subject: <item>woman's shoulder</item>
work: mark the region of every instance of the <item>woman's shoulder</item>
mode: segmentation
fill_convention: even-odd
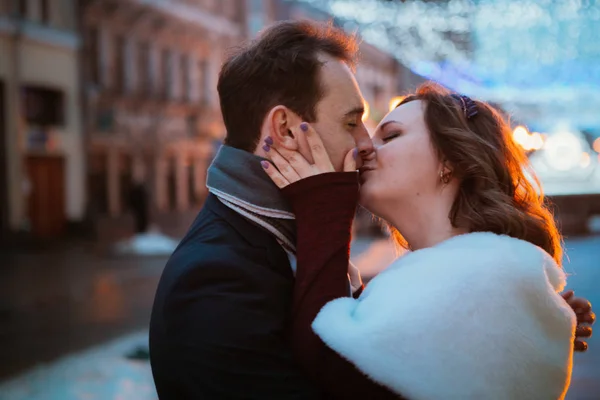
[[[322,309],[313,325],[315,332],[332,348],[354,363],[363,372],[377,381],[410,398],[559,398],[568,380],[573,331],[575,322],[572,310],[556,292],[564,282],[564,274],[544,251],[524,241],[491,234],[478,234],[456,237],[433,248],[412,252],[401,258],[371,281],[358,300],[346,298],[330,302]],[[486,357],[477,357],[481,350],[486,348]]]

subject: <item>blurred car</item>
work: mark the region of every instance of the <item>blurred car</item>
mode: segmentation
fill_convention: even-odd
[[[591,217],[600,213],[600,134],[596,132],[584,132],[573,129],[560,129],[547,135],[526,132],[526,137],[522,127],[517,127],[513,134],[516,141],[528,151],[531,164],[539,179],[544,193],[554,206],[556,215],[564,233],[584,233],[588,231],[588,223]]]

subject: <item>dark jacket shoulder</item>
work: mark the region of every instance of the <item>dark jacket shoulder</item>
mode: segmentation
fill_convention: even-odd
[[[287,336],[294,280],[287,255],[271,234],[250,222],[211,195],[186,235],[166,265],[157,290],[150,326],[150,352],[152,369],[160,399],[176,398],[285,399],[312,399],[320,397],[315,388],[299,370],[291,354]]]
[[[206,280],[198,283],[210,284],[215,278],[224,277],[254,281],[258,281],[269,277],[273,284],[293,285],[293,276],[287,255],[271,234],[221,203],[215,196],[209,195],[206,203],[177,248],[168,261],[159,285],[159,290],[173,291],[178,284],[183,289],[192,277]]]

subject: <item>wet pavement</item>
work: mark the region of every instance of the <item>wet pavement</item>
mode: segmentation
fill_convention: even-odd
[[[108,257],[98,254],[84,244],[75,245],[36,253],[0,254],[0,377],[0,381],[41,363],[46,363],[62,355],[74,352],[147,326],[156,285],[167,257]]]
[[[147,328],[155,288],[167,257],[106,257],[85,244],[74,244],[36,253],[26,252],[0,253],[0,381],[0,399],[18,400],[23,399],[150,399],[155,398],[148,361],[127,360],[125,354],[146,343]],[[566,240],[567,255],[571,260],[565,264],[565,269],[570,275],[568,288],[576,290],[576,295],[586,297],[600,309],[600,236]],[[587,353],[575,355],[572,385],[566,400],[600,400],[600,341],[596,336],[589,341],[590,347]],[[366,238],[354,241],[351,260],[367,275],[374,274],[389,264],[397,254],[394,248],[384,239],[375,240]],[[11,397],[4,397],[1,390],[11,388]],[[49,388],[53,388],[55,396],[49,397]],[[130,393],[144,393],[143,398]]]

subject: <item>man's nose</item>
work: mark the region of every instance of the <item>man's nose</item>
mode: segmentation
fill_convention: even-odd
[[[363,158],[367,157],[371,155],[376,151],[374,147],[373,142],[368,132],[365,127],[364,132],[362,132],[356,136],[355,140],[356,142],[356,146],[358,150],[358,154]]]

